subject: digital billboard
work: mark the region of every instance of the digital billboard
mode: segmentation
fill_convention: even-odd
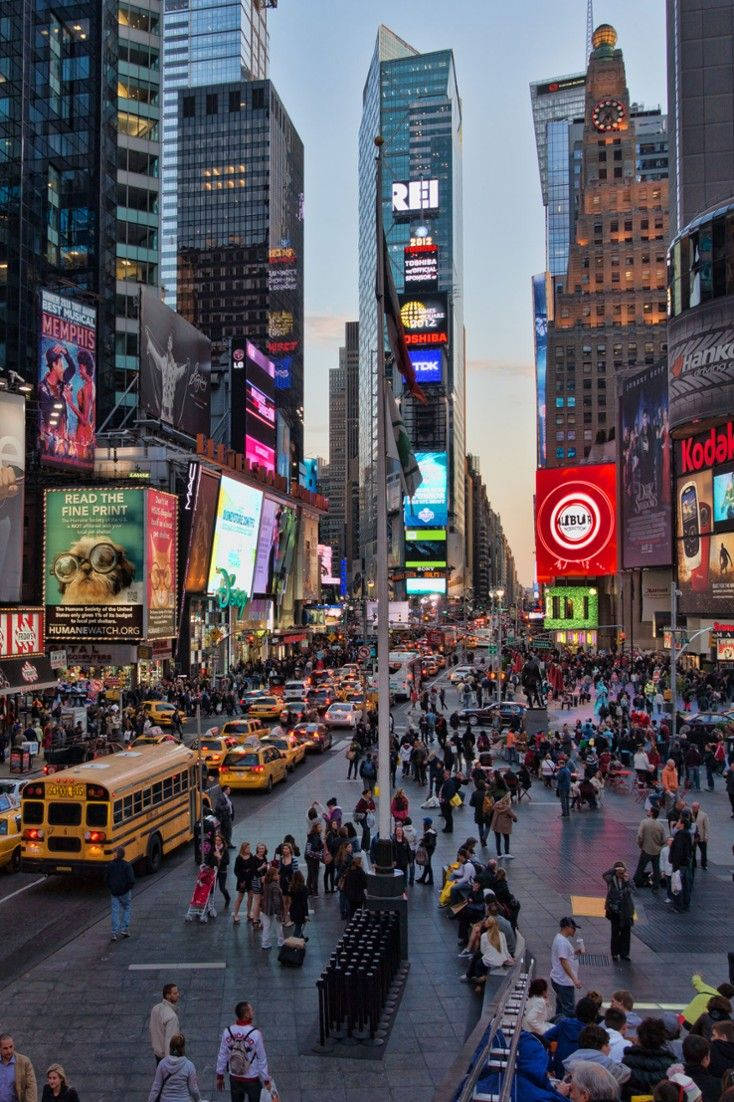
[[[296,510],[288,506],[282,505],[278,507],[277,522],[278,539],[274,561],[272,587],[273,595],[279,603],[283,600],[292,568],[298,539],[298,516]]]
[[[440,384],[443,380],[443,367],[444,353],[441,348],[427,348],[423,349],[409,349],[409,357],[413,366],[417,383],[421,385],[436,383]]]
[[[446,593],[446,577],[440,577],[431,578],[421,577],[416,577],[406,579],[406,593],[409,595],[432,595],[436,594],[440,595]]]
[[[448,301],[446,292],[429,294],[399,294],[400,314],[405,334],[405,342],[408,347],[428,347],[445,345],[448,341]]]
[[[672,513],[671,490],[671,447],[667,402],[667,363],[647,369],[624,381],[619,403],[621,451],[620,462],[620,480],[622,564],[624,569],[668,565],[671,561],[671,533]]]
[[[320,576],[318,554],[318,516],[304,511],[301,518],[301,553],[299,557],[301,588],[301,598],[305,601],[314,601],[319,599],[320,593]]]
[[[404,521],[406,528],[427,528],[446,527],[448,522],[448,468],[446,452],[416,452],[415,457],[423,479],[411,499],[406,498],[404,505]]]
[[[106,486],[50,489],[45,490],[44,585],[47,641],[57,643],[66,640],[93,640],[131,642],[143,639],[145,592],[145,490]]]
[[[268,471],[275,471],[276,449],[275,366],[251,341],[235,337],[232,342],[232,372],[244,372],[244,438],[240,444],[233,424],[233,436],[237,449],[243,452],[250,463],[256,464]],[[237,393],[242,389],[238,384]]]
[[[676,553],[681,612],[694,615],[731,615],[734,611],[734,422],[675,441],[676,475]]]
[[[318,544],[318,552],[320,579],[322,585],[340,585],[340,578],[333,575],[333,548],[329,545]]]
[[[218,500],[207,591],[210,596],[216,596],[221,607],[237,606],[241,613],[252,594],[252,585],[263,496],[262,491],[227,476],[222,476]]]
[[[40,454],[44,462],[59,466],[90,470],[94,463],[96,412],[96,338],[97,316],[96,307],[69,299],[43,289],[40,293],[41,324],[38,377],[39,435]]]
[[[445,569],[447,564],[447,545],[445,529],[406,529],[405,538],[405,563],[406,569],[436,570]]]
[[[434,291],[438,289],[438,246],[432,243],[405,245],[404,252],[404,285],[406,292],[423,291]]]
[[[437,212],[439,208],[439,182],[437,178],[403,181],[396,181],[392,183],[392,209],[393,221],[402,221],[409,220],[417,213],[427,214]]]
[[[554,469],[537,469],[536,474],[536,560],[538,581],[547,582],[555,577],[572,576],[596,576],[614,574],[617,568],[616,505],[616,469],[613,463]]]
[[[583,586],[548,586],[545,591],[545,605],[544,628],[549,629],[581,629],[598,627],[598,592],[595,587]]]
[[[189,486],[184,503],[184,515],[190,514],[190,523],[188,551],[184,581],[184,592],[201,594],[207,590],[212,543],[216,516],[220,477],[219,472],[197,465],[198,470],[194,472],[195,481]]]
[[[278,521],[279,503],[266,496],[263,501],[253,580],[253,594],[264,596],[271,595],[273,591],[273,581],[279,536],[278,527]]]
[[[149,488],[146,492],[146,596],[147,616],[146,639],[173,638],[176,634],[176,618],[175,614],[178,516],[178,496]]]
[[[534,315],[534,338],[536,375],[537,465],[542,468],[546,463],[546,398],[547,376],[547,328],[548,322],[545,274],[532,276],[533,311]]]
[[[20,602],[22,580],[24,495],[26,458],[25,451],[25,400],[21,396],[0,392],[0,602]]]
[[[140,303],[140,353],[139,400],[141,411],[183,433],[193,437],[200,433],[208,435],[210,430],[211,348],[209,340],[199,331],[162,302],[156,289],[142,286]]]

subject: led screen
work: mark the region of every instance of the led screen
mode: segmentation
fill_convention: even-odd
[[[616,468],[614,464],[536,470],[536,552],[537,574],[539,581],[546,582],[555,577],[599,576],[616,573],[617,567],[616,506]]]
[[[422,481],[411,500],[406,498],[404,508],[404,519],[406,527],[428,528],[446,527],[448,521],[447,498],[447,452],[416,452],[415,456],[422,476]]]
[[[252,584],[263,495],[260,490],[223,475],[221,482],[217,510],[207,591],[211,595],[219,594],[223,586],[242,591],[250,597],[252,590]]]
[[[406,591],[408,595],[431,594],[446,594],[446,578],[408,578],[406,581]]]
[[[443,378],[443,353],[441,349],[430,349],[414,350],[409,350],[409,356],[414,369],[417,382],[422,385],[435,383],[440,384]]]
[[[263,501],[253,581],[253,593],[257,595],[271,595],[273,590],[273,580],[278,542],[278,512],[279,506],[277,502],[267,497]]]

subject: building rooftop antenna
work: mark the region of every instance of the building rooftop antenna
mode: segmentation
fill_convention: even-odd
[[[594,23],[593,18],[593,0],[587,0],[586,34],[586,63],[587,69],[592,49],[592,39]]]

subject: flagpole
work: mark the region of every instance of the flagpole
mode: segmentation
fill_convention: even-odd
[[[392,852],[390,824],[390,737],[389,668],[389,606],[388,573],[386,429],[385,402],[384,296],[385,292],[383,256],[382,179],[382,154],[383,138],[379,135],[375,140],[376,152],[376,235],[377,321],[377,449],[376,496],[377,544],[376,563],[377,599],[378,769],[377,783],[379,787],[378,822],[379,836],[383,844],[378,849],[377,869],[392,870]]]

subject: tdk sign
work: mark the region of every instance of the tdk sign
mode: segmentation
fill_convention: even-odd
[[[392,212],[396,221],[409,219],[413,215],[417,213],[436,212],[439,207],[439,184],[437,179],[397,182],[392,183]]]

